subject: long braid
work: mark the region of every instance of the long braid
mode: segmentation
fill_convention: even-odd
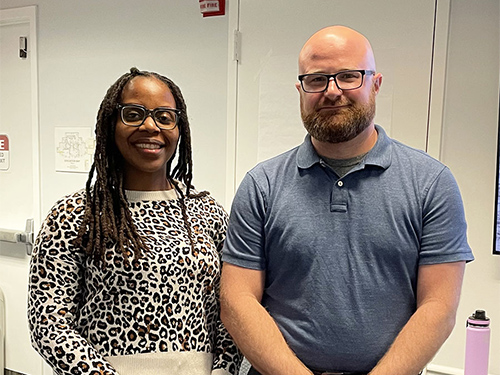
[[[181,110],[179,121],[179,140],[177,164],[171,173],[171,164],[175,157],[175,153],[167,165],[167,178],[171,177],[183,182],[186,185],[187,189],[186,193],[188,196],[191,188],[192,176],[192,160],[191,139],[189,121],[187,115],[187,108],[181,92],[177,85],[167,78],[154,73],[150,74],[167,85],[171,91],[175,99],[177,109]]]
[[[97,262],[103,261],[107,249],[114,245],[123,255],[125,261],[129,262],[129,251],[133,252],[135,259],[139,258],[147,248],[145,240],[138,232],[137,228],[133,222],[125,192],[123,170],[123,159],[115,143],[114,137],[117,119],[116,105],[120,103],[122,91],[132,78],[139,76],[154,77],[167,85],[175,99],[176,107],[181,113],[178,123],[179,131],[179,138],[177,163],[171,172],[172,163],[176,157],[175,153],[167,164],[166,178],[180,194],[180,202],[183,221],[189,236],[191,246],[194,251],[194,244],[185,201],[188,198],[199,198],[209,194],[205,192],[191,195],[190,191],[192,187],[192,155],[190,130],[186,106],[180,89],[169,79],[156,73],[140,71],[136,68],[132,68],[129,73],[122,75],[108,90],[100,106],[96,123],[96,146],[93,163],[90,170],[85,190],[85,211],[75,244],[83,249]],[[174,180],[183,182],[186,187],[185,195]]]

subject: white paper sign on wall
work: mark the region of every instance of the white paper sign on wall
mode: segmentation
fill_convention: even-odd
[[[56,171],[61,172],[65,172],[88,173],[91,167],[94,148],[94,141],[92,137],[92,128],[88,127],[69,128],[63,127],[57,127],[55,130],[55,142],[56,146],[55,155],[55,163]]]

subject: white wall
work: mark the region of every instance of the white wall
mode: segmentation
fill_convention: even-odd
[[[459,184],[465,205],[468,228],[469,242],[474,252],[476,260],[467,266],[461,302],[457,317],[457,324],[451,337],[436,357],[433,363],[443,366],[458,368],[463,368],[464,358],[465,322],[468,316],[476,309],[485,309],[490,317],[492,328],[490,359],[490,374],[500,375],[500,255],[492,256],[496,182],[495,184],[498,131],[499,77],[500,66],[499,55],[499,22],[500,2],[496,0],[452,0],[451,7],[446,85],[441,154],[441,160],[450,167]]]
[[[226,123],[227,49],[227,17],[202,18],[197,1],[155,0],[134,1],[130,0],[111,1],[49,0],[2,0],[0,8],[4,9],[36,4],[38,8],[39,111],[40,117],[42,214],[43,218],[54,202],[62,196],[83,186],[86,175],[55,172],[55,151],[54,129],[58,127],[93,127],[99,105],[108,87],[121,75],[133,66],[143,70],[157,71],[169,77],[180,86],[186,101],[192,130],[194,161],[194,183],[197,188],[209,190],[222,202],[225,196]]]

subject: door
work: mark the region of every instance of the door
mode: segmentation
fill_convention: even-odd
[[[39,225],[38,140],[36,65],[35,7],[0,10],[0,133],[4,142],[8,140],[8,159],[0,169],[0,228],[24,231],[27,219],[35,219],[35,228]],[[29,259],[26,244],[0,241],[0,287],[4,293],[6,326],[5,333],[5,368],[25,374],[42,374],[43,364],[41,358],[31,347],[27,324],[27,290]],[[26,55],[19,49],[24,49],[19,40],[26,37]]]
[[[369,0],[298,0],[290,1],[240,0],[239,19],[239,30],[241,34],[241,48],[237,82],[237,111],[235,181],[237,186],[246,172],[258,162],[285,151],[301,143],[305,134],[300,118],[298,94],[294,86],[298,72],[297,62],[300,49],[307,39],[316,31],[323,27],[336,24],[346,25],[360,31],[371,41],[375,54],[378,71],[384,75],[382,87],[377,99],[377,111],[376,120],[391,136],[419,149],[426,149],[430,96],[431,70],[433,55],[435,0],[411,1],[390,0],[381,2]]]

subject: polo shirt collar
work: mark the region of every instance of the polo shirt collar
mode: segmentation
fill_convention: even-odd
[[[305,136],[304,142],[299,146],[297,153],[297,164],[300,169],[307,169],[311,167],[315,164],[320,162],[320,158],[316,152],[312,144],[310,133]]]
[[[377,141],[373,148],[370,150],[361,165],[371,165],[378,166],[386,170],[391,164],[391,148],[392,140],[387,135],[383,128],[378,125],[375,125],[378,135]],[[297,154],[297,166],[301,169],[308,169],[321,160],[314,148],[311,141],[311,136],[307,134],[303,143],[299,146]]]
[[[392,139],[388,137],[384,129],[378,125],[375,125],[378,135],[377,141],[373,148],[369,151],[364,160],[364,165],[374,165],[386,169],[391,165],[392,159],[392,154],[391,149],[392,143]]]

